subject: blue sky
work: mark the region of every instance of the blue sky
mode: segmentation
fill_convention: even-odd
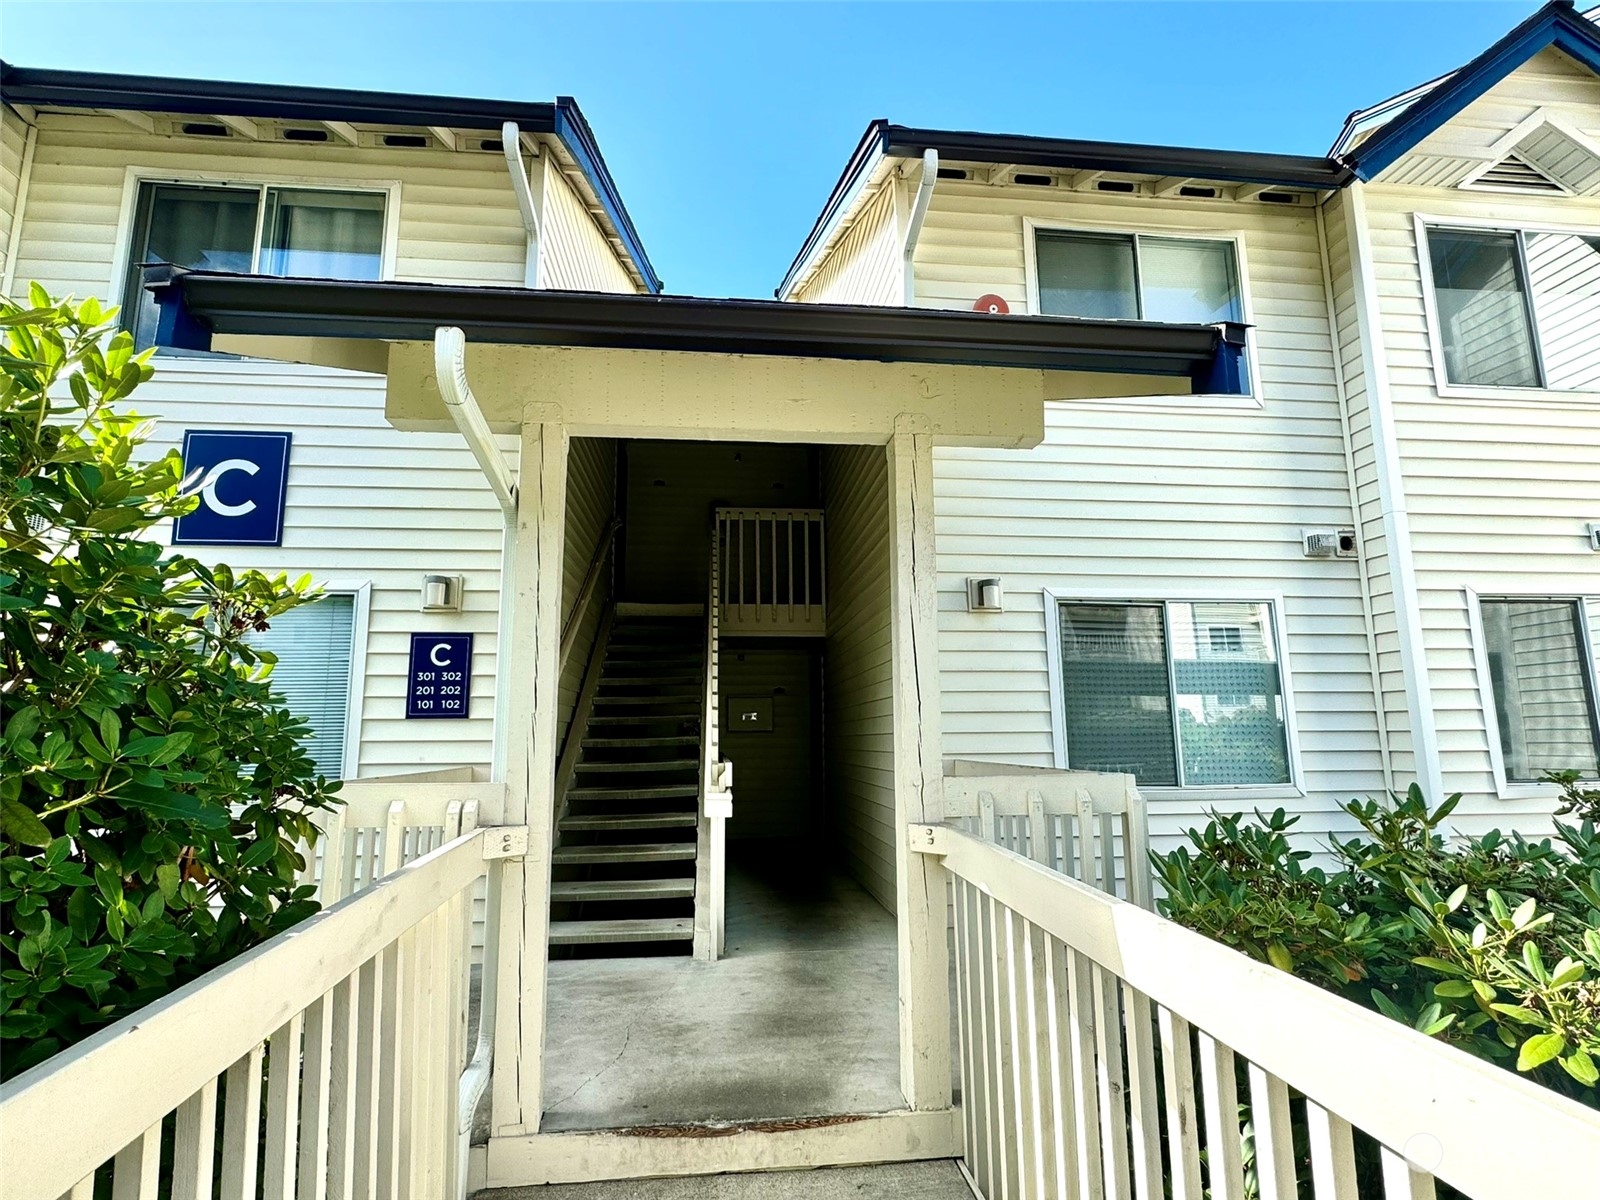
[[[1148,4],[934,3],[319,3],[40,3],[6,0],[0,10],[0,55],[18,64],[538,100],[573,94],[592,124],[642,238],[669,291],[717,296],[770,296],[868,121],[876,116],[911,125],[1295,153],[1325,153],[1347,112],[1463,64],[1538,6],[1533,2]]]

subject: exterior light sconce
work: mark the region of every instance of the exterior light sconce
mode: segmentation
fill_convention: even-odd
[[[1587,523],[1587,531],[1591,549],[1595,551],[1600,551],[1600,521]]]
[[[458,613],[462,611],[463,579],[462,575],[428,574],[423,577],[420,611],[427,613]]]
[[[982,578],[973,577],[967,580],[968,612],[1000,612],[1004,610],[1002,580],[996,577]]]

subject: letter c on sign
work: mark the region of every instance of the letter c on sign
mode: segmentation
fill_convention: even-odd
[[[450,648],[449,643],[437,643],[430,650],[429,657],[432,664],[438,667],[445,667],[451,665],[448,652]],[[445,658],[440,658],[440,651],[446,652]]]
[[[253,500],[246,500],[238,504],[227,504],[216,495],[216,489],[223,476],[232,471],[243,471],[252,477],[260,471],[259,465],[246,459],[234,458],[225,460],[214,466],[201,490],[202,500],[209,509],[220,516],[227,517],[244,516],[255,510],[257,506]]]

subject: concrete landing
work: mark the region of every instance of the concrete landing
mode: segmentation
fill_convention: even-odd
[[[726,956],[714,965],[677,957],[556,961],[549,968],[543,1131],[552,1132],[666,1124],[879,1112],[900,1109],[895,922],[860,886],[842,879],[789,880],[729,867]],[[764,1197],[811,1194],[787,1191],[726,1193]]]
[[[946,1160],[931,1162],[669,1179],[638,1180],[578,1185],[554,1185],[478,1192],[478,1200],[973,1200],[973,1195],[953,1162]]]

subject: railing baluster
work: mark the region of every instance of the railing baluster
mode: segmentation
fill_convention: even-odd
[[[1195,1096],[1190,1025],[1186,1020],[1164,1007],[1158,1008],[1165,1105],[1166,1127],[1169,1148],[1171,1200],[1203,1200],[1199,1153],[1198,1113]]]
[[[1037,1146],[1032,1121],[1037,1108],[1029,1102],[1035,1091],[1029,1068],[1033,1040],[1027,1036],[1027,974],[1023,955],[1019,951],[1019,918],[1008,908],[1000,905],[1003,942],[1001,964],[1004,976],[1006,1005],[1003,1031],[1010,1053],[1011,1079],[1011,1097],[1014,1115],[1013,1154],[1009,1157],[1015,1165],[1013,1194],[1021,1198],[1035,1194],[1028,1185]]]
[[[1382,1175],[1385,1200],[1435,1200],[1436,1193],[1433,1175],[1414,1169],[1404,1156],[1386,1146],[1381,1146],[1380,1150]]]
[[[988,1180],[990,1156],[987,1139],[990,1135],[989,1104],[987,1089],[987,1045],[983,1020],[982,993],[976,890],[964,880],[957,879],[955,896],[957,916],[958,999],[962,1006],[958,1022],[963,1059],[962,1102],[966,1119],[966,1157],[974,1179]]]
[[[158,1121],[127,1146],[117,1153],[113,1161],[113,1177],[112,1200],[157,1200],[159,1176],[162,1123]]]
[[[328,1127],[330,1103],[330,1066],[333,1013],[332,994],[328,993],[311,1005],[305,1012],[303,1063],[300,1099],[299,1137],[298,1200],[326,1200],[327,1183],[325,1170],[328,1150]]]
[[[1102,1148],[1106,1173],[1106,1195],[1117,1200],[1127,1200],[1131,1196],[1125,1106],[1125,1093],[1118,980],[1095,963],[1090,970],[1095,1008],[1095,1049],[1098,1062],[1097,1076],[1099,1095]]]
[[[1208,1181],[1211,1200],[1245,1200],[1234,1052],[1202,1031],[1198,1035],[1201,1078],[1204,1098]]]
[[[404,1100],[406,1093],[402,1077],[409,1050],[404,1044],[408,981],[404,977],[408,962],[402,946],[406,934],[402,939],[386,948],[381,955],[382,1007],[378,1073],[380,1084],[378,1107],[377,1195],[384,1200],[391,1200],[401,1194],[402,1180],[410,1160],[405,1159]]]
[[[1315,1200],[1360,1200],[1352,1128],[1349,1123],[1309,1099],[1306,1103],[1312,1178]]]
[[[1089,959],[1078,950],[1067,948],[1069,1037],[1076,1122],[1074,1132],[1080,1152],[1079,1167],[1080,1195],[1086,1200],[1102,1200],[1105,1194],[1100,1136],[1100,1107],[1095,1054],[1097,1015]]]
[[[1153,1017],[1149,997],[1125,983],[1121,988],[1128,1066],[1130,1136],[1134,1174],[1134,1194],[1137,1200],[1161,1200],[1163,1175],[1155,1061]]]
[[[211,1200],[216,1140],[217,1082],[214,1078],[179,1106],[176,1116],[172,1171],[172,1200]]]
[[[348,1200],[353,1190],[356,1144],[355,1125],[361,1079],[358,1073],[359,1015],[362,1000],[360,988],[363,971],[354,973],[336,986],[333,993],[329,1063],[329,1079],[327,1173],[327,1194],[330,1200]]]
[[[268,1044],[267,1124],[262,1166],[264,1200],[292,1200],[294,1193],[294,1175],[297,1139],[296,1104],[300,1072],[303,1014],[296,1014],[270,1037]]]
[[[990,973],[989,989],[993,1092],[995,1101],[990,1113],[996,1129],[996,1164],[997,1187],[990,1200],[1010,1198],[1015,1177],[1016,1130],[1015,1121],[1013,1041],[1009,1035],[1010,984],[1005,941],[1005,917],[1010,913],[991,897],[985,896],[987,942],[985,963]]]
[[[1260,1200],[1296,1200],[1297,1193],[1292,1129],[1288,1090],[1284,1082],[1250,1062],[1247,1069],[1255,1153],[1255,1165]]]
[[[255,1196],[259,1170],[259,1125],[261,1110],[261,1088],[264,1047],[259,1044],[229,1068],[224,1077],[223,1139],[220,1177],[222,1196],[231,1200],[235,1197],[250,1199]]]
[[[362,965],[357,986],[356,1043],[351,1196],[359,1200],[377,1200],[381,1071],[384,1056],[381,1043],[383,1020],[384,954],[379,954]]]
[[[1051,1080],[1051,1070],[1054,1059],[1047,1011],[1043,932],[1031,923],[1018,918],[1021,924],[1020,959],[1024,1018],[1019,1051],[1027,1070],[1028,1087],[1024,1097],[1030,1146],[1024,1162],[1024,1178],[1032,1195],[1044,1200],[1057,1195],[1054,1178],[1058,1151],[1056,1136],[1058,1126]]]
[[[787,583],[789,619],[792,623],[794,619],[795,597],[794,550],[794,517],[790,515],[785,518],[787,533],[788,563]]]
[[[96,1173],[92,1173],[77,1182],[67,1193],[63,1194],[60,1200],[94,1200]]]
[[[1050,1150],[1047,1193],[1067,1200],[1079,1194],[1078,1148],[1070,1046],[1066,1031],[1069,995],[1065,990],[1065,951],[1060,942],[1045,930],[1038,929],[1039,955],[1036,966],[1044,1008],[1043,1052],[1048,1066],[1049,1110],[1053,1117],[1050,1133]]]

